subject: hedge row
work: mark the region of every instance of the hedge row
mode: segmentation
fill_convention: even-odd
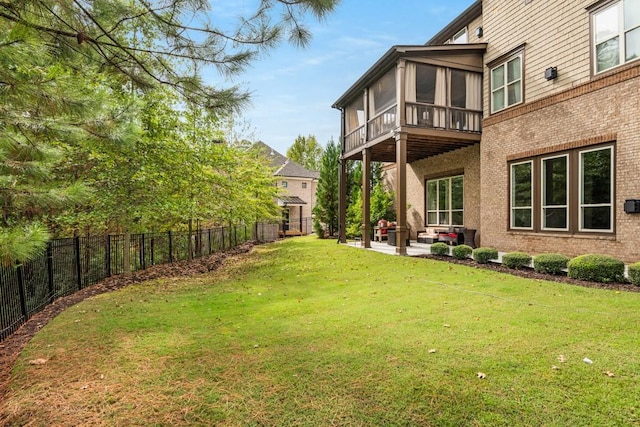
[[[562,254],[552,253],[540,254],[533,257],[523,252],[512,252],[503,255],[502,264],[509,268],[518,269],[532,266],[536,272],[557,275],[562,274],[566,271],[568,277],[578,279],[605,283],[612,282],[625,282],[625,264],[616,258],[607,255],[591,254],[582,255],[572,259]],[[495,248],[483,247],[473,249],[467,245],[457,245],[451,251],[451,255],[457,259],[466,259],[471,256],[478,264],[485,264],[498,259],[498,252]],[[628,266],[628,281],[635,285],[640,286],[640,262]],[[450,254],[450,247],[444,243],[440,242],[431,245],[431,254],[442,256]]]

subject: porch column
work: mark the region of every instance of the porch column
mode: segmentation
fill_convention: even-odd
[[[340,146],[341,154],[339,160],[339,168],[338,175],[339,184],[338,207],[338,241],[341,243],[346,243],[346,209],[347,175],[346,168],[347,160],[343,158],[345,151],[345,132],[346,128],[345,123],[345,108],[340,109],[341,115],[341,129]],[[332,229],[332,225],[330,223],[330,232],[335,232]]]
[[[396,88],[398,112],[397,119],[397,125],[402,127],[406,125],[406,96],[405,92],[406,68],[406,59],[400,59],[397,64],[396,77]]]
[[[340,243],[346,243],[346,183],[347,179],[346,168],[346,160],[340,157],[339,164],[339,197],[338,202],[339,206],[338,221],[338,239]]]
[[[371,248],[371,230],[370,219],[371,171],[371,148],[365,148],[362,152],[362,223],[362,243],[365,248]]]
[[[407,132],[401,131],[395,132],[396,148],[396,223],[396,254],[403,256],[407,254],[406,241],[407,236],[406,208],[407,204],[406,189],[406,168],[407,146]]]

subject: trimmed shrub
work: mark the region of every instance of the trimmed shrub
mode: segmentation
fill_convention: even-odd
[[[570,258],[562,254],[550,253],[540,254],[533,257],[533,262],[534,270],[539,273],[548,274],[558,275],[563,274],[568,262]]]
[[[568,277],[583,280],[593,281],[605,283],[612,282],[624,282],[624,263],[620,260],[614,257],[608,255],[586,254],[574,258],[569,261],[567,265],[568,273]]]
[[[511,252],[503,255],[502,260],[502,264],[509,268],[514,269],[520,269],[529,266],[531,262],[532,258],[531,256],[525,253],[521,252]]]
[[[631,283],[637,286],[640,286],[640,262],[639,262],[629,265],[628,270],[628,278]]]
[[[453,257],[460,260],[467,259],[472,254],[473,250],[470,246],[462,244],[463,245],[459,245],[455,246],[452,250],[452,253]]]
[[[432,244],[430,248],[430,252],[431,254],[440,256],[449,255],[449,246],[446,244],[442,242],[439,242]]]
[[[497,249],[489,247],[481,247],[473,250],[472,254],[474,260],[480,264],[487,264],[491,260],[498,260],[498,253]]]

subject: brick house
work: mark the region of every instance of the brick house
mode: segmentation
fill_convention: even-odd
[[[370,161],[388,161],[387,176],[397,195],[398,233],[415,233],[428,227],[458,227],[475,231],[475,243],[505,251],[521,250],[529,253],[558,252],[571,256],[587,253],[606,253],[631,263],[640,260],[640,179],[636,175],[640,165],[640,4],[637,0],[577,0],[566,2],[547,0],[478,0],[423,46],[394,46],[333,104],[342,112],[342,159],[363,161],[363,181],[370,177]],[[345,188],[341,188],[341,225],[345,219]],[[403,238],[399,238],[396,253],[406,254]],[[365,224],[364,245],[369,245],[369,224]],[[367,193],[362,208],[368,210]]]
[[[279,190],[276,202],[282,210],[282,219],[279,232],[281,236],[305,235],[313,232],[312,219],[313,210],[316,204],[316,193],[320,172],[307,169],[298,163],[284,156],[262,142],[258,142],[253,146],[262,151],[270,162],[270,165],[274,171],[275,183]]]

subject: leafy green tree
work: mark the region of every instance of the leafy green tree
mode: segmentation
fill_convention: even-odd
[[[170,0],[161,3],[138,0],[115,2],[104,0],[20,0],[0,3],[0,181],[4,227],[0,235],[0,258],[9,259],[29,257],[43,247],[47,234],[44,223],[58,233],[105,230],[137,231],[205,217],[210,221],[237,220],[270,213],[265,203],[273,189],[269,187],[267,173],[245,156],[245,150],[211,142],[232,140],[219,132],[219,119],[238,111],[249,97],[236,86],[214,88],[204,84],[200,74],[207,65],[216,68],[225,76],[239,72],[265,50],[274,47],[285,38],[304,46],[311,34],[302,24],[309,14],[321,18],[331,11],[338,0],[316,0],[259,2],[256,12],[238,20],[237,28],[226,31],[215,27],[209,2],[202,0]],[[95,190],[88,210],[80,205],[90,194],[87,183]],[[207,111],[200,117],[194,117],[198,107]],[[200,131],[205,120],[211,124]],[[185,112],[184,105],[195,107]]]
[[[394,193],[385,189],[382,182],[378,182],[374,187],[371,194],[370,207],[370,222],[375,225],[377,221],[384,219],[388,221],[395,221],[396,217],[396,213],[394,208],[395,198]]]
[[[314,213],[318,221],[327,225],[329,233],[332,236],[338,229],[338,224],[339,174],[340,147],[332,140],[328,142],[327,146],[322,155],[320,165],[320,176],[316,193],[317,204],[314,209]]]
[[[381,219],[385,219],[389,221],[395,221],[396,217],[396,213],[394,208],[395,200],[394,192],[388,190],[384,187],[382,165],[380,162],[371,162],[371,180],[369,184],[371,189],[370,198],[370,215],[369,222],[374,225]],[[362,195],[362,162],[352,162],[348,171],[348,190],[346,220],[347,234],[351,237],[361,234],[362,224],[362,208],[363,204]]]
[[[323,153],[323,149],[321,145],[319,145],[314,135],[306,137],[299,135],[292,146],[287,150],[286,154],[287,158],[295,161],[310,170],[319,170]]]
[[[363,203],[361,191],[358,188],[353,196],[353,201],[347,206],[346,213],[346,238],[362,237],[362,213]]]

